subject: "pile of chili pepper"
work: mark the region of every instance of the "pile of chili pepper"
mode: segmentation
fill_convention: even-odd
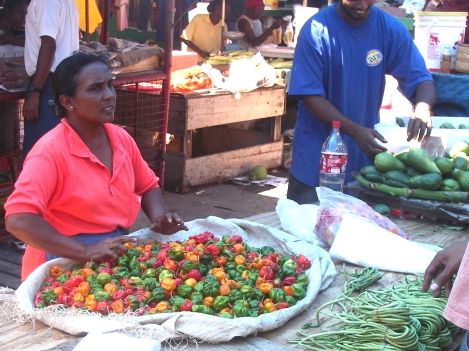
[[[184,241],[175,241],[164,243],[154,241],[143,244],[125,243],[126,251],[119,253],[118,259],[113,261],[88,262],[83,266],[74,268],[70,271],[65,271],[59,266],[51,267],[49,276],[44,282],[35,297],[35,306],[39,308],[58,304],[73,308],[82,309],[103,314],[130,312],[137,315],[184,311],[203,313],[227,318],[242,317],[254,317],[292,306],[305,297],[308,284],[308,279],[305,271],[312,265],[304,255],[288,256],[274,251],[273,247],[265,246],[261,248],[250,247],[239,235],[223,236],[221,240],[209,232],[203,232]]]

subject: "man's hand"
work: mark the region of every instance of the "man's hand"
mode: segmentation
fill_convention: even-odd
[[[150,228],[152,231],[160,233],[165,235],[169,235],[181,230],[188,230],[183,221],[176,213],[172,212],[168,212],[163,215],[151,223]]]
[[[383,152],[387,150],[384,146],[380,145],[376,140],[377,139],[383,143],[387,143],[387,141],[378,131],[355,124],[353,128],[353,131],[349,133],[350,135],[356,142],[360,147],[369,157],[373,159],[376,154]]]
[[[409,121],[407,131],[407,141],[414,139],[421,141],[424,136],[430,136],[432,128],[431,113],[431,107],[426,103],[422,102],[415,105],[414,115]]]
[[[39,93],[35,92],[30,92],[27,96],[24,103],[23,110],[23,116],[26,121],[32,122],[37,120],[39,115]]]
[[[435,297],[440,296],[442,287],[445,287],[446,295],[449,296],[452,286],[452,276],[457,273],[466,249],[467,247],[467,242],[464,244],[458,244],[456,245],[438,252],[428,267],[425,272],[422,290],[427,292],[429,288],[432,290]]]

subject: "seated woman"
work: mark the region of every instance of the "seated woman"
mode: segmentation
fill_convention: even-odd
[[[245,7],[245,14],[238,19],[237,24],[237,29],[245,34],[244,37],[244,49],[248,49],[251,47],[257,47],[266,41],[272,34],[274,30],[280,28],[280,21],[275,20],[270,27],[263,31],[260,19],[263,15],[265,7],[263,0],[247,0]]]
[[[41,138],[28,154],[13,192],[5,204],[6,217],[5,226],[9,232],[27,244],[22,264],[22,279],[26,278],[36,267],[45,261],[59,256],[82,261],[95,260],[108,257],[116,257],[115,249],[123,249],[122,242],[131,240],[124,235],[135,220],[141,207],[151,222],[151,229],[162,234],[172,234],[187,227],[177,214],[166,211],[158,185],[158,179],[143,159],[134,141],[126,131],[113,124],[116,96],[112,83],[111,71],[106,59],[92,54],[78,53],[62,61],[57,68],[52,78],[55,95],[55,102],[62,117],[61,123]]]
[[[199,62],[210,55],[210,54],[219,52],[222,48],[221,44],[222,38],[222,27],[226,25],[221,22],[222,16],[222,0],[212,0],[207,8],[209,14],[199,14],[194,17],[185,29],[181,37],[181,41],[192,51],[196,52],[198,54]],[[229,14],[229,6],[227,2],[225,9],[225,14]]]

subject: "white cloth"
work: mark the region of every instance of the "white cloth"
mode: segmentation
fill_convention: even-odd
[[[207,231],[214,233],[218,237],[235,234],[239,235],[249,244],[256,247],[267,245],[284,254],[304,254],[311,262],[311,267],[306,272],[309,282],[305,297],[292,307],[261,315],[255,318],[249,317],[226,319],[215,316],[189,312],[161,313],[136,317],[128,316],[115,317],[111,315],[107,317],[94,313],[78,314],[69,310],[52,312],[47,309],[33,309],[33,303],[35,295],[46,277],[52,265],[60,265],[65,269],[70,269],[74,262],[63,258],[54,259],[43,264],[30,274],[17,290],[16,294],[21,310],[32,316],[53,327],[74,335],[92,332],[102,332],[117,331],[130,327],[150,329],[155,332],[152,339],[161,341],[178,338],[183,335],[213,343],[226,342],[238,336],[245,336],[278,328],[311,306],[318,293],[328,287],[332,282],[336,274],[335,268],[328,253],[320,248],[274,228],[240,219],[232,219],[226,220],[216,217],[209,217],[205,219],[199,219],[186,223],[189,231],[181,231],[169,236],[159,235],[146,229],[130,234],[143,240],[154,239],[165,242],[187,239],[191,235]]]
[[[31,76],[36,72],[36,68],[42,36],[48,36],[53,38],[56,43],[55,53],[51,71],[54,72],[58,64],[63,60],[79,49],[79,33],[78,14],[74,0],[32,0],[27,11],[25,29],[25,66],[27,74]]]
[[[236,27],[238,31],[240,31],[238,25],[240,20],[243,19],[247,21],[250,25],[256,37],[257,37],[263,34],[262,24],[260,20],[258,18],[257,20],[253,20],[246,16],[247,15],[243,15],[237,20],[236,24]],[[249,43],[244,39],[243,39],[241,44],[242,48],[247,50],[251,47]]]

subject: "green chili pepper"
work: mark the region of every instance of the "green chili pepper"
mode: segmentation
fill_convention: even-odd
[[[55,292],[51,289],[47,289],[41,292],[41,299],[45,306],[49,305],[56,300],[57,296]]]
[[[131,258],[129,260],[128,266],[130,270],[139,269],[140,266],[138,261],[137,260],[137,256],[131,256]]]
[[[213,308],[218,312],[220,311],[227,306],[230,301],[229,297],[227,296],[217,296],[214,300],[213,304]]]
[[[289,306],[290,307],[296,304],[297,301],[296,300],[293,296],[285,296],[285,301]]]
[[[274,303],[277,303],[284,300],[285,299],[285,295],[283,291],[281,289],[277,288],[272,288],[269,293],[269,297],[271,298]]]
[[[181,266],[182,270],[185,272],[189,272],[190,270],[195,268],[195,264],[193,262],[186,260],[185,260]]]
[[[192,308],[192,312],[196,312],[213,315],[214,312],[213,311],[210,307],[203,305],[193,305]]]
[[[304,298],[306,294],[306,290],[305,289],[301,284],[297,283],[296,283],[292,285],[293,291],[293,296],[298,300],[300,300]]]
[[[274,249],[272,247],[268,246],[263,246],[260,250],[260,254],[263,256],[267,255],[267,254],[275,252],[274,251]]]
[[[99,302],[100,301],[106,301],[110,299],[110,297],[109,293],[104,290],[100,289],[102,290],[98,290],[94,295],[95,295],[95,300]]]
[[[203,281],[199,281],[199,283],[198,281],[194,287],[194,291],[198,292],[202,292],[203,291],[204,283]]]
[[[69,277],[65,274],[63,274],[59,275],[56,279],[56,281],[63,284],[64,283],[68,280]]]
[[[150,277],[143,279],[143,286],[145,289],[146,290],[150,291],[154,289],[159,286],[159,284],[156,278],[148,278]]]
[[[233,318],[233,315],[227,312],[220,312],[222,313],[218,313],[217,316],[224,318],[231,319]]]
[[[308,286],[309,280],[306,274],[303,273],[298,275],[295,281],[295,283],[299,284],[306,288]]]
[[[169,250],[168,255],[169,258],[174,260],[176,261],[180,261],[184,256],[184,252],[183,254],[182,248],[176,248],[174,247]]]
[[[133,295],[129,295],[124,299],[127,301],[129,308],[133,311],[134,311],[141,306],[137,298]]]
[[[129,283],[133,286],[143,286],[144,282],[139,276],[133,276],[129,278]]]
[[[191,296],[191,300],[193,305],[201,305],[203,302],[204,296],[199,292],[193,292]]]
[[[123,256],[118,257],[117,262],[117,266],[127,266],[129,262],[129,257],[127,255],[123,255]]]
[[[163,288],[159,287],[156,287],[156,288],[152,290],[152,294],[151,299],[157,302],[164,300],[165,296],[165,292]]]
[[[98,273],[97,280],[100,285],[103,286],[111,281],[111,275],[107,273],[100,273],[99,275]]]
[[[192,292],[192,291],[191,287],[187,285],[181,284],[176,288],[176,292],[178,296],[184,297],[184,298],[189,296]]]
[[[234,315],[238,317],[244,317],[248,316],[249,312],[248,307],[250,306],[249,305],[246,301],[242,300],[237,300],[233,305],[232,310]]]
[[[206,277],[204,283],[203,281],[203,286],[202,293],[206,296],[211,296],[216,297],[219,293],[220,285],[216,278],[210,275]]]
[[[185,301],[185,299],[179,296],[174,296],[170,298],[169,302],[172,306],[173,311],[180,311],[181,304],[182,305]]]
[[[174,276],[173,272],[165,269],[161,271],[158,278],[159,282],[166,278],[173,278]]]
[[[234,262],[228,262],[225,266],[225,270],[227,271],[236,269],[236,265],[237,266]]]
[[[295,274],[296,262],[290,259],[288,259],[282,266],[282,274],[287,275],[293,275]]]
[[[237,289],[232,289],[228,295],[231,303],[233,303],[237,300],[242,300],[243,296],[243,294]]]
[[[200,264],[198,268],[202,275],[204,276],[208,273],[209,269],[209,267],[205,264]]]
[[[156,276],[156,269],[152,268],[147,269],[144,273],[143,273],[141,277],[144,278],[155,278]]]
[[[152,268],[154,263],[156,262],[156,258],[155,257],[151,257],[151,258],[144,262],[146,268]]]
[[[125,278],[130,276],[130,274],[129,270],[125,267],[119,267],[115,273],[115,277],[116,276],[119,278]]]

